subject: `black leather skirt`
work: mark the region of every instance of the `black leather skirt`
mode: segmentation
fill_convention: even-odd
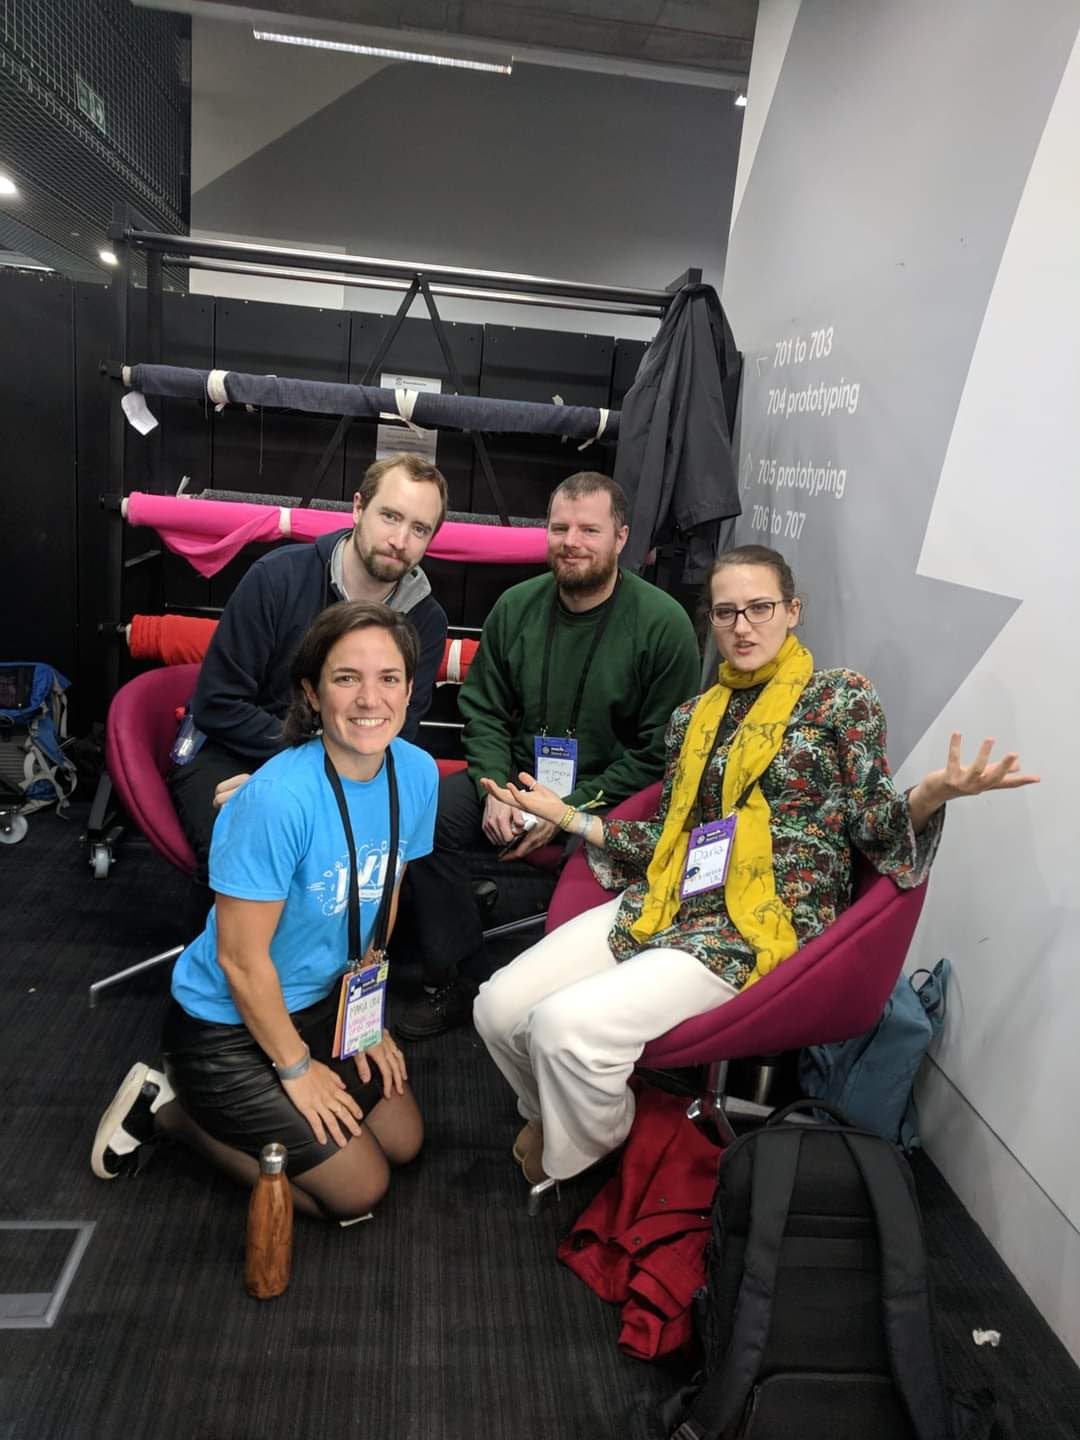
[[[294,1178],[338,1153],[340,1147],[330,1138],[321,1146],[316,1140],[307,1121],[291,1103],[266,1056],[244,1025],[219,1024],[192,1017],[172,1000],[164,1022],[163,1045],[166,1072],[181,1104],[198,1125],[220,1142],[257,1157],[264,1145],[276,1141],[287,1146],[289,1176]],[[383,1097],[381,1074],[371,1061],[372,1079],[362,1083],[354,1062],[330,1059],[336,1021],[338,986],[323,1000],[290,1016],[314,1058],[330,1066],[344,1081],[347,1089],[366,1117]]]

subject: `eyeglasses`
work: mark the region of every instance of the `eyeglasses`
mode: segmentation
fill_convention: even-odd
[[[710,608],[708,612],[710,621],[716,628],[723,629],[733,628],[739,616],[744,616],[751,625],[763,625],[771,620],[780,601],[757,600],[740,609],[730,604],[719,604]]]

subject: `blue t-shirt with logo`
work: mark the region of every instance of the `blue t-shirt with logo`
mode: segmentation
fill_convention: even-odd
[[[323,743],[318,738],[274,756],[225,804],[215,823],[209,863],[210,886],[216,893],[244,900],[286,902],[269,947],[288,1011],[295,1013],[328,995],[348,964],[348,851],[340,812],[325,772]],[[389,859],[389,800],[385,764],[370,782],[341,778],[354,836],[358,865],[362,949],[367,949],[375,922]],[[399,801],[398,877],[404,865],[432,852],[439,774],[433,758],[403,739],[392,742]],[[215,1023],[242,1024],[217,956],[216,906],[210,913],[205,931],[178,957],[172,980],[172,995],[189,1015]]]

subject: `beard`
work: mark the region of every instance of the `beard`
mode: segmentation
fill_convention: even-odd
[[[379,554],[373,546],[364,550],[356,540],[356,552],[364,568],[373,580],[388,584],[397,582],[409,568],[406,561]]]
[[[549,554],[548,563],[560,589],[568,593],[586,595],[600,591],[609,583],[617,570],[618,556],[614,551],[605,556],[594,557],[583,563],[567,564],[560,554]]]

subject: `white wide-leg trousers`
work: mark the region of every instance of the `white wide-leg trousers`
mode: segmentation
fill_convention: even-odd
[[[606,942],[619,902],[618,898],[574,917],[495,974],[480,989],[474,1008],[474,1024],[495,1062],[518,1097],[518,1108],[524,1119],[543,1123],[543,1170],[553,1178],[566,1180],[624,1142],[634,1119],[634,1096],[627,1083],[646,1043],[686,1019],[722,1004],[737,992],[689,953],[669,948],[650,949],[617,964]]]

